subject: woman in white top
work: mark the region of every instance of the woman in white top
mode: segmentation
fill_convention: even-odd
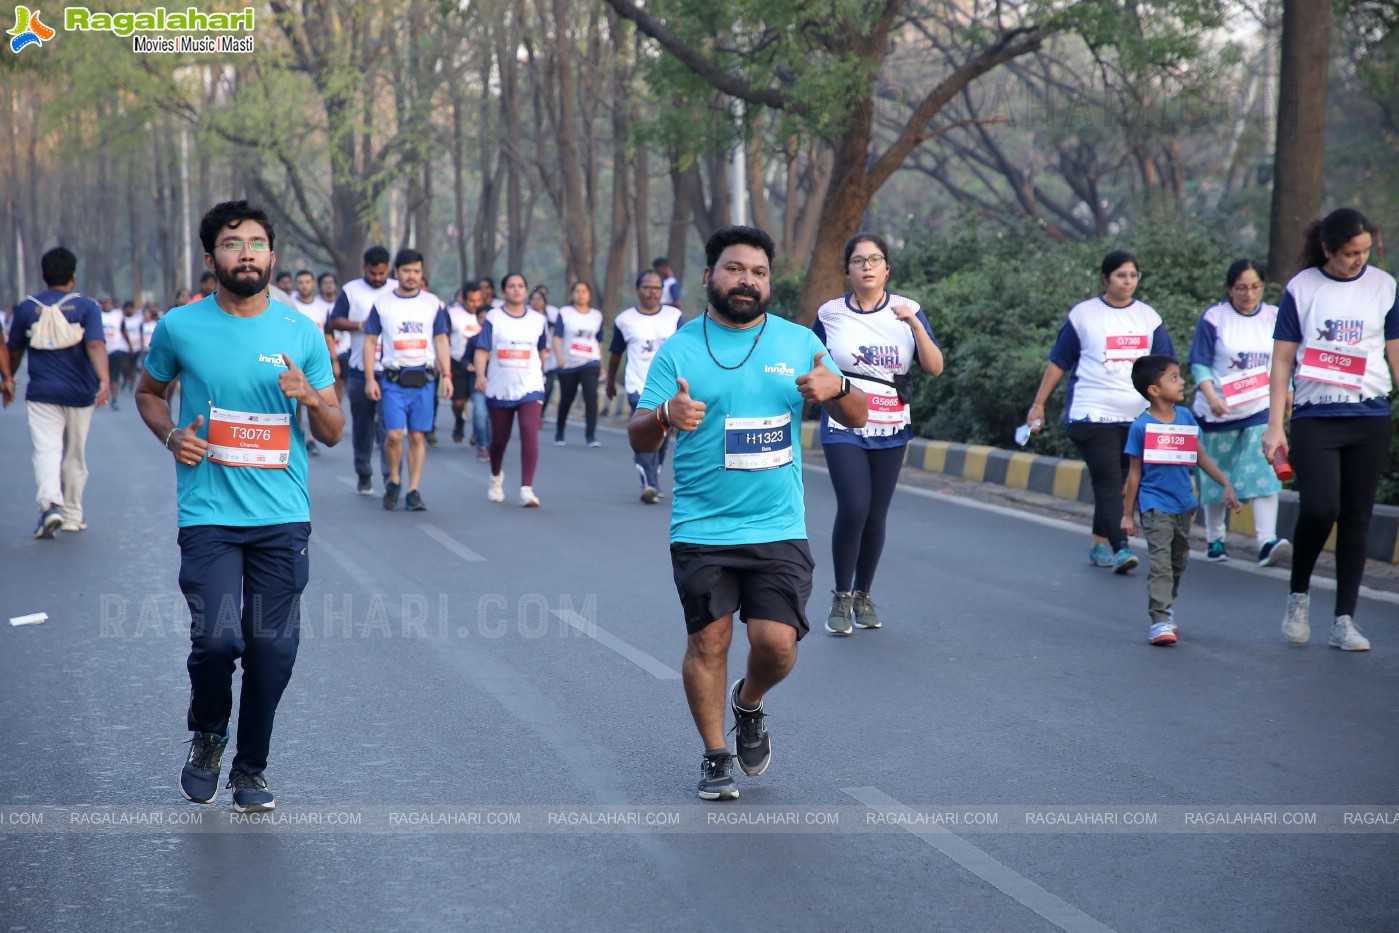
[[[1278,307],[1263,302],[1263,269],[1251,259],[1238,259],[1226,273],[1226,299],[1205,310],[1197,324],[1188,360],[1197,387],[1192,410],[1200,425],[1200,447],[1228,477],[1240,501],[1251,501],[1260,566],[1270,566],[1287,558],[1292,551],[1289,541],[1277,537],[1278,494],[1282,487],[1273,469],[1262,456],[1261,441],[1269,416],[1269,376]],[[1207,531],[1207,561],[1229,560],[1224,540],[1226,511],[1222,487],[1198,469],[1196,479]]]
[[[1131,383],[1132,362],[1149,354],[1176,355],[1158,312],[1134,297],[1140,278],[1139,264],[1129,252],[1113,251],[1101,263],[1102,295],[1075,305],[1059,333],[1026,421],[1033,434],[1044,429],[1044,405],[1058,383],[1070,372],[1064,419],[1066,433],[1078,448],[1089,472],[1095,504],[1089,560],[1096,567],[1110,567],[1118,574],[1126,573],[1140,563],[1120,526],[1124,509],[1123,490],[1128,465],[1124,450],[1129,426],[1145,409],[1147,404]]]
[[[1282,627],[1286,640],[1300,644],[1309,641],[1309,584],[1313,568],[1334,526],[1336,533],[1336,596],[1329,644],[1342,650],[1363,651],[1371,646],[1353,622],[1365,566],[1369,525],[1393,427],[1389,396],[1399,372],[1399,304],[1394,277],[1367,264],[1376,229],[1358,210],[1343,208],[1310,225],[1305,233],[1304,268],[1288,284],[1280,306],[1274,337],[1270,419],[1262,439],[1263,455],[1271,460],[1279,450],[1291,460],[1299,502],[1288,604]],[[1294,383],[1290,446],[1284,429],[1283,418],[1289,379]]]
[[[848,240],[843,254],[851,293],[821,305],[812,329],[830,354],[831,360],[868,397],[869,411],[867,425],[851,429],[821,412],[820,437],[838,505],[831,539],[836,586],[826,628],[835,635],[850,635],[855,625],[869,630],[882,627],[869,594],[885,540],[886,520],[911,432],[909,373],[915,363],[931,377],[942,373],[944,361],[927,318],[917,302],[888,292],[891,271],[886,242],[875,234],[861,233]]]
[[[601,311],[590,306],[591,294],[589,285],[579,280],[571,288],[571,304],[560,307],[553,331],[553,348],[558,363],[557,374],[560,392],[555,439],[555,446],[564,446],[566,423],[573,400],[581,388],[585,410],[585,440],[588,447],[601,447],[595,435],[598,412],[598,383],[601,370],[601,342],[604,325]]]
[[[476,335],[475,364],[477,389],[485,394],[490,420],[490,443],[489,452],[492,475],[488,492],[488,501],[504,502],[503,460],[515,419],[520,423],[521,459],[520,505],[536,508],[540,503],[532,487],[538,459],[538,434],[542,420],[543,384],[542,355],[547,345],[547,323],[544,317],[526,306],[527,283],[521,273],[509,273],[500,281],[505,304],[488,312],[480,333]]]

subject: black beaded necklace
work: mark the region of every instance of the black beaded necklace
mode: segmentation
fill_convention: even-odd
[[[703,318],[702,327],[706,349],[714,363],[722,369],[730,371],[740,369],[750,359],[758,344],[768,321],[768,315],[764,312],[764,318],[748,352],[740,362],[733,366],[727,366],[718,360],[711,348],[708,336],[707,325],[709,315],[707,310]]]

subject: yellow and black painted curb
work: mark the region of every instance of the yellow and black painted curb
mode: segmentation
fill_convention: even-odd
[[[939,473],[971,481],[1009,486],[1090,504],[1093,500],[1091,482],[1084,462],[994,447],[914,438],[906,447],[904,466]],[[1367,543],[1367,557],[1399,565],[1399,507],[1376,505],[1373,512]],[[1297,495],[1285,490],[1280,497],[1278,525],[1280,531],[1294,527],[1297,513]],[[1254,528],[1251,504],[1245,504],[1242,512],[1229,517],[1229,529],[1236,533],[1253,536]],[[818,442],[818,425],[808,420],[801,425],[803,448],[813,448]],[[1326,549],[1334,549],[1334,529]]]

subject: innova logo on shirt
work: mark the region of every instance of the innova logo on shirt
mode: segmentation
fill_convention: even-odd
[[[269,363],[279,366],[285,366],[284,360],[281,354],[275,354],[269,355],[259,354],[258,359],[259,362]]]
[[[785,362],[774,365],[764,365],[764,372],[787,376],[796,376],[796,371],[788,366]]]
[[[42,47],[43,43],[52,39],[56,35],[55,30],[45,25],[40,19],[40,10],[36,9],[32,11],[25,6],[15,6],[15,25],[8,33],[12,38],[10,42],[11,51],[17,54],[30,45]]]

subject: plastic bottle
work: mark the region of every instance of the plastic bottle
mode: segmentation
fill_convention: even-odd
[[[1271,460],[1271,464],[1278,479],[1285,482],[1293,478],[1294,472],[1287,457],[1287,448],[1281,445],[1276,448]]]

